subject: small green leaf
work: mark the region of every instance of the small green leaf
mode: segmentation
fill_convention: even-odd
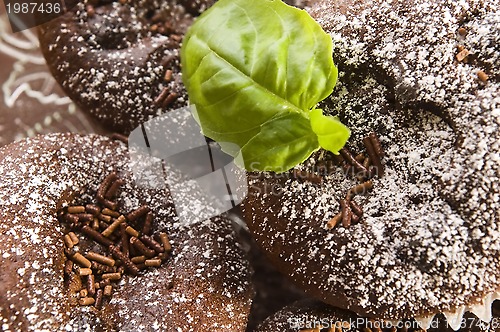
[[[252,171],[263,170],[278,172],[284,172],[307,159],[311,153],[319,149],[319,145],[316,134],[312,131],[309,120],[300,114],[290,113],[267,122],[263,125],[260,132],[249,141],[241,150],[241,155],[235,160],[243,160],[245,169]]]
[[[259,161],[261,169],[285,170],[306,159],[317,147],[319,137],[311,138],[314,134],[309,121],[309,112],[317,103],[331,94],[337,79],[337,70],[332,59],[332,40],[305,11],[289,6],[279,0],[220,0],[198,18],[186,34],[181,51],[183,78],[191,103],[197,107],[195,116],[205,135],[219,142],[230,142],[243,149],[240,154],[249,160]],[[279,146],[279,161],[271,161],[263,151],[272,149],[273,144],[283,144],[283,137],[293,137],[297,148]],[[302,132],[305,121],[311,133]],[[224,149],[234,156],[239,152],[232,149]],[[293,126],[292,119],[300,122]],[[330,137],[325,133],[323,141]],[[332,130],[338,127],[330,126]]]
[[[323,115],[321,109],[315,109],[310,112],[310,121],[312,130],[316,133],[319,143],[322,148],[332,152],[332,153],[337,154],[340,149],[345,145],[350,135],[350,130],[339,121],[337,117]]]

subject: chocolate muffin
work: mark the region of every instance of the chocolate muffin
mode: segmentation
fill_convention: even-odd
[[[0,315],[3,331],[52,330],[133,331],[142,330],[181,331],[219,330],[244,331],[253,294],[248,263],[236,241],[229,219],[223,217],[213,217],[199,222],[178,217],[169,192],[153,179],[151,167],[155,160],[144,158],[139,162],[142,173],[133,175],[127,147],[122,143],[98,135],[51,134],[11,144],[0,149],[0,201],[3,208],[0,217]],[[190,207],[199,210],[200,217],[211,212],[201,201],[189,201]],[[149,188],[137,187],[138,175],[150,180]]]
[[[458,328],[464,311],[473,311],[481,320],[490,321],[491,303],[500,296],[499,272],[500,256],[500,134],[499,33],[500,11],[495,1],[434,2],[425,0],[383,2],[325,0],[312,5],[311,14],[332,37],[334,44],[333,55],[340,72],[339,83],[331,97],[319,107],[340,118],[351,130],[350,141],[339,157],[321,151],[289,173],[249,173],[249,195],[243,206],[249,229],[277,268],[287,274],[308,293],[330,304],[351,310],[360,315],[387,320],[418,319],[425,329],[436,314],[444,313],[452,327]]]
[[[127,134],[145,121],[166,111],[187,105],[187,97],[181,81],[178,50],[182,37],[194,18],[207,7],[211,5],[212,0],[182,1],[133,0],[129,1],[89,1],[81,1],[73,8],[59,17],[39,27],[39,37],[43,54],[52,73],[69,97],[82,109],[97,118],[104,126],[118,132]]]

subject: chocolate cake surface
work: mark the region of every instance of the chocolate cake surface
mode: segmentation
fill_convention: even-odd
[[[224,217],[210,217],[210,210],[201,200],[187,202],[203,221],[194,221],[178,216],[168,191],[164,190],[151,170],[151,160],[145,158],[137,162],[143,171],[133,176],[127,148],[123,143],[96,135],[53,134],[13,143],[0,149],[0,201],[2,208],[0,215],[0,318],[3,331],[49,330],[54,331],[78,330],[101,331],[131,330],[190,331],[226,329],[233,331],[244,331],[253,294],[248,263],[236,241],[229,220]],[[138,175],[147,178],[151,185],[147,188],[135,186]],[[99,303],[98,295],[110,285],[113,291]],[[136,222],[146,214],[152,216],[148,225]],[[158,247],[162,233],[168,236],[167,245],[162,241],[164,250]],[[124,231],[112,227],[122,223],[128,224]],[[191,191],[198,190],[188,181],[184,186]],[[89,274],[95,276],[96,283],[89,283]]]
[[[499,65],[500,11],[495,1],[416,1],[320,1],[312,6],[311,14],[332,37],[334,44],[333,55],[340,72],[338,85],[330,98],[318,106],[339,117],[352,131],[347,147],[353,154],[368,154],[362,140],[373,131],[378,137],[385,153],[382,162],[383,171],[371,179],[370,189],[351,198],[362,210],[362,217],[348,227],[339,224],[331,230],[327,225],[341,210],[340,202],[360,183],[356,176],[337,165],[350,166],[331,154],[319,152],[293,171],[280,174],[271,173],[249,174],[250,194],[243,207],[250,230],[278,268],[288,274],[307,292],[326,302],[368,316],[392,320],[417,317],[426,326],[435,314],[442,312],[448,315],[449,323],[456,327],[464,311],[471,310],[482,319],[490,320],[492,300],[499,297],[500,229],[500,100]]]

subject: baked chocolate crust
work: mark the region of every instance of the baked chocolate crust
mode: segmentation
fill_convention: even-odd
[[[170,194],[162,189],[137,187],[131,174],[128,150],[123,143],[95,135],[52,134],[14,143],[0,149],[0,200],[2,207],[0,214],[0,313],[3,331],[49,330],[53,331],[80,330],[102,331],[127,330],[195,331],[224,329],[244,332],[253,294],[249,265],[236,241],[229,219],[222,217],[214,217],[197,223],[179,219],[176,215]],[[146,203],[154,217],[152,226],[153,232],[164,232],[169,236],[172,249],[170,255],[161,266],[144,270],[135,275],[124,273],[120,282],[112,286],[114,291],[109,301],[103,301],[101,309],[79,305],[65,275],[66,256],[63,238],[64,224],[59,221],[60,211],[67,210],[68,206],[90,204],[89,200],[97,194],[104,179],[114,171],[123,182],[116,198],[119,210],[134,211]],[[106,249],[93,241],[88,242],[84,236],[79,236],[81,244],[99,251]],[[141,160],[142,176],[149,177],[148,161]],[[191,201],[193,209],[204,210],[198,201]]]
[[[187,96],[181,80],[179,53],[181,39],[194,17],[211,4],[211,1],[179,1],[133,0],[120,2],[100,1],[83,1],[63,15],[39,27],[39,36],[41,48],[51,72],[67,94],[75,103],[98,119],[107,127],[115,131],[126,134],[153,117],[172,109],[187,106]]]
[[[394,320],[415,317],[428,317],[441,312],[451,312],[469,308],[488,307],[500,288],[500,158],[500,88],[498,72],[500,36],[500,11],[495,1],[463,1],[455,2],[418,0],[414,1],[321,1],[312,7],[311,14],[330,34],[334,42],[334,59],[340,70],[339,83],[331,97],[318,107],[339,118],[353,131],[347,147],[354,153],[366,153],[362,138],[374,131],[386,152],[382,160],[384,176],[372,178],[373,189],[352,199],[364,209],[360,223],[328,229],[326,225],[340,210],[339,202],[360,181],[338,166],[322,168],[339,160],[330,154],[317,153],[294,171],[281,174],[249,174],[249,196],[243,205],[248,226],[258,242],[276,266],[310,294],[330,304],[353,310],[361,315]],[[296,177],[297,171],[314,174],[323,179]],[[464,48],[470,52],[467,62],[457,56]]]

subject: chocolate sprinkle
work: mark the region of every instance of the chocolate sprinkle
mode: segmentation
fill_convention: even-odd
[[[73,247],[80,242],[76,234],[72,231],[63,236],[66,255],[72,260],[67,260],[64,266],[64,273],[71,278],[74,274],[72,272],[75,268],[73,261],[80,265],[76,270],[77,276],[87,276],[86,288],[81,290],[80,305],[88,305],[95,304],[96,308],[102,308],[103,295],[111,296],[111,283],[120,280],[125,271],[136,276],[140,270],[152,267],[159,267],[167,257],[170,246],[166,232],[156,235],[162,243],[157,242],[150,234],[152,229],[153,215],[147,205],[143,205],[125,216],[109,206],[118,207],[117,202],[112,201],[121,186],[126,183],[114,173],[110,173],[101,184],[96,195],[97,200],[104,208],[97,204],[77,205],[68,207],[64,212],[59,214],[60,220],[68,222],[75,231],[79,231],[90,240],[94,241],[104,246],[113,258],[94,251],[86,252],[85,257]],[[126,223],[127,219],[136,223],[145,215],[142,235],[132,227]],[[143,256],[129,257],[139,251]]]
[[[363,144],[365,145],[366,149],[371,161],[375,167],[376,174],[378,177],[382,177],[384,173],[383,165],[382,165],[379,154],[376,152],[375,148],[372,143],[372,139],[369,137],[365,137],[363,140]]]
[[[134,246],[134,248],[138,250],[139,252],[147,257],[151,257],[155,256],[155,251],[151,249],[148,248],[142,241],[135,237],[131,237],[129,242]]]
[[[363,174],[368,174],[368,170],[354,158],[350,152],[347,148],[343,148],[340,150],[340,154],[344,159],[344,160],[354,167],[357,171],[362,173]]]
[[[357,217],[361,218],[363,215],[363,211],[361,207],[355,201],[351,200],[349,201],[351,209]]]
[[[113,245],[113,241],[105,237],[100,233],[97,231],[86,225],[81,228],[82,233],[83,233],[95,241],[105,246]]]
[[[148,212],[148,213],[146,216],[142,231],[143,234],[149,235],[151,232],[152,226],[153,214],[150,212]]]
[[[342,225],[346,228],[347,228],[351,225],[352,213],[348,203],[347,200],[343,199],[339,201],[341,202],[340,203],[342,216]]]
[[[127,220],[130,221],[134,221],[138,219],[146,214],[150,211],[149,207],[146,205],[144,205],[126,215]]]

